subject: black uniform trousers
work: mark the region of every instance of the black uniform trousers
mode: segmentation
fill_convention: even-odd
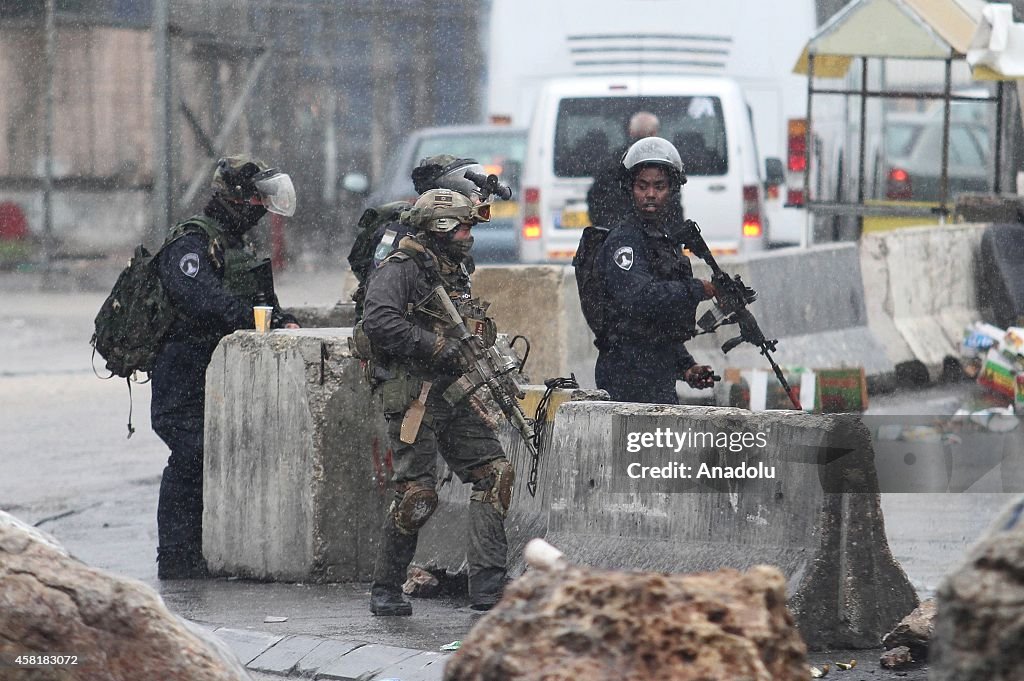
[[[152,375],[151,423],[155,431],[171,451],[161,479],[157,516],[159,548],[161,552],[199,553],[202,547],[203,482],[205,373],[217,341],[173,341],[166,344],[158,357]]]

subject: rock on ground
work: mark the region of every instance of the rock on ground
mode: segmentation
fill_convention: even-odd
[[[934,638],[931,648],[931,678],[935,681],[1018,681],[1024,677],[1024,497],[1020,497],[1003,510],[985,535],[968,553],[965,561],[943,581],[938,591]]]
[[[212,638],[190,628],[186,622],[167,610],[161,598],[148,585],[91,568],[69,555],[54,538],[0,510],[0,661],[10,664],[17,655],[77,655],[77,665],[25,668],[11,667],[0,670],[5,681],[136,681],[143,678],[165,681],[246,681],[250,678],[235,658]]]
[[[445,681],[533,680],[556,681],[649,681],[653,679],[693,680],[804,681],[809,677],[805,645],[786,606],[786,578],[775,567],[757,566],[745,573],[726,569],[711,573],[677,575],[643,572],[616,572],[571,568],[560,571],[530,571],[510,585],[500,603],[474,627],[446,668]]]
[[[936,613],[936,603],[934,599],[928,599],[906,617],[888,634],[883,639],[883,645],[887,650],[902,647],[906,647],[912,654],[915,661],[927,661],[930,643],[934,630],[934,620]]]
[[[880,666],[889,669],[898,669],[914,663],[915,659],[907,646],[899,646],[888,650],[880,656]]]

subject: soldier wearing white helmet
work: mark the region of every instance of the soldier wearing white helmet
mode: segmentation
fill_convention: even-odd
[[[676,236],[682,217],[678,210],[680,189],[685,180],[683,165],[678,152],[672,144],[660,137],[648,137],[633,143],[622,159],[633,204],[633,213],[609,233],[598,256],[597,269],[602,279],[605,306],[605,325],[596,342],[599,349],[596,371],[597,386],[608,391],[613,400],[677,404],[676,380],[682,379],[696,389],[713,386],[713,374],[710,367],[697,365],[683,343],[694,335],[696,304],[715,295],[712,283],[694,279],[688,258],[682,252],[682,245]]]

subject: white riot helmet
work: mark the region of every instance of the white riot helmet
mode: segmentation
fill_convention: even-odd
[[[672,177],[676,178],[680,186],[686,183],[686,178],[681,158],[677,149],[666,139],[659,137],[647,137],[637,141],[629,147],[622,159],[622,164],[633,176],[644,166],[660,166],[665,168]]]
[[[460,224],[473,224],[490,221],[490,203],[475,204],[473,200],[458,192],[448,189],[434,189],[423,193],[416,201],[413,208],[403,214],[402,221],[425,231],[440,233],[449,233],[458,228]]]

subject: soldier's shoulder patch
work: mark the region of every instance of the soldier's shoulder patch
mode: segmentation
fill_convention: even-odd
[[[621,246],[613,253],[613,260],[618,267],[626,271],[630,270],[634,261],[634,254],[632,246]]]
[[[198,274],[200,266],[200,259],[198,253],[191,252],[183,255],[179,262],[179,267],[186,276],[193,278]]]

